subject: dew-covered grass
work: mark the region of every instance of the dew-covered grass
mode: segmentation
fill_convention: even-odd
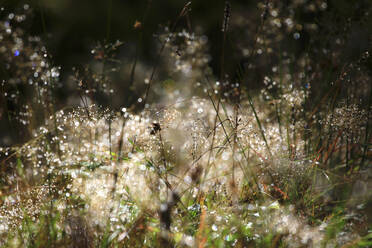
[[[321,68],[308,54],[296,59],[276,51],[275,41],[281,40],[279,28],[284,25],[295,41],[301,38],[289,15],[278,18],[281,9],[279,4],[257,5],[263,11],[253,46],[235,47],[248,58],[248,65],[238,66],[236,77],[223,73],[219,77],[211,70],[208,38],[200,31],[177,30],[179,19],[188,17],[190,5],[186,4],[171,27],[162,27],[156,36],[158,48],[156,64],[151,66],[136,59],[135,63],[123,66],[117,54],[124,42],[98,43],[91,51],[92,59],[89,64],[74,68],[68,82],[75,85],[74,91],[63,106],[57,104],[56,92],[65,86],[60,78],[61,67],[55,66],[41,38],[29,35],[23,27],[30,10],[28,5],[18,14],[9,13],[0,23],[0,56],[5,77],[1,83],[1,115],[13,125],[8,131],[19,133],[23,142],[0,146],[0,247],[368,247],[372,246],[371,92],[370,55],[367,51],[337,70],[332,80],[328,78],[331,69]],[[247,87],[245,79],[253,71],[255,55],[276,53],[280,54],[263,79],[260,87]],[[118,105],[115,96],[120,88],[114,79],[117,72],[130,77],[127,96],[133,104]],[[230,41],[227,36],[229,30],[247,25],[246,20],[230,20],[230,4],[225,4],[222,37],[226,46]],[[321,11],[328,7],[325,1],[315,5],[303,5]],[[221,63],[223,67],[225,53],[222,48]],[[165,80],[157,79],[158,75],[167,75]],[[340,55],[336,48],[332,57]],[[105,106],[99,103],[101,98],[105,99]]]

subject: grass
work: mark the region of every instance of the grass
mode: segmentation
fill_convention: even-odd
[[[190,28],[190,3],[186,3],[171,26],[158,33],[159,51],[154,65],[146,70],[137,50],[129,71],[116,55],[124,43],[100,43],[92,50],[93,58],[91,64],[75,69],[72,81],[77,84],[72,94],[81,103],[57,108],[60,68],[52,66],[52,61],[41,41],[26,42],[30,36],[21,27],[22,21],[1,21],[0,28],[4,49],[0,49],[7,78],[2,84],[2,110],[10,124],[24,136],[24,141],[0,148],[0,246],[6,247],[372,247],[371,196],[371,93],[368,52],[363,53],[358,60],[350,60],[331,75],[333,68],[321,68],[307,54],[294,60],[280,51],[272,54],[272,25],[277,26],[274,11],[284,10],[266,1],[261,7],[263,12],[254,34],[254,40],[245,65],[237,66],[236,79],[227,73],[227,41],[234,46],[233,30],[235,23],[229,25],[231,6],[226,2],[223,18],[220,76],[216,77],[209,66],[208,45],[205,36],[180,29],[184,18]],[[262,86],[256,88],[249,85],[256,61],[265,56],[280,59],[265,74]],[[118,92],[117,73],[127,73],[132,97],[135,101],[129,106],[114,106]],[[107,18],[107,38],[110,34],[111,10]],[[97,104],[102,98],[107,102],[106,108]],[[138,42],[142,42],[144,30],[140,30]],[[151,0],[142,20],[148,16]]]

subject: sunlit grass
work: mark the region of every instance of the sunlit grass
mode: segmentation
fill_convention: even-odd
[[[264,79],[261,89],[252,89],[243,85],[243,74],[233,80],[224,75],[217,80],[209,67],[208,40],[204,35],[165,28],[158,36],[160,44],[159,61],[149,70],[138,62],[130,72],[140,70],[133,77],[133,106],[112,107],[116,90],[112,75],[120,70],[120,60],[114,57],[122,42],[98,44],[92,51],[93,61],[90,65],[75,68],[72,82],[76,83],[76,105],[55,109],[55,91],[59,86],[59,67],[52,67],[47,52],[39,38],[28,37],[18,25],[24,21],[23,15],[17,15],[15,25],[8,19],[0,23],[1,45],[0,53],[9,65],[10,79],[2,82],[2,94],[5,99],[8,122],[20,125],[26,141],[21,144],[0,148],[1,177],[0,182],[0,245],[6,247],[365,247],[372,246],[370,214],[371,202],[371,156],[370,152],[371,126],[371,96],[368,106],[362,106],[362,94],[356,87],[342,91],[342,84],[348,82],[345,78],[363,71],[364,64],[369,58],[368,52],[342,69],[334,83],[319,93],[321,100],[314,101],[312,87],[318,83],[295,81],[305,72],[294,72],[291,67],[297,62],[280,61]],[[156,81],[154,75],[158,68],[169,72],[168,79]],[[107,99],[108,108],[95,104],[99,97]],[[31,92],[26,98],[20,93],[24,87]],[[188,9],[186,4],[178,18],[186,16]],[[370,82],[370,77],[361,72],[365,82]],[[361,83],[370,93],[372,87]],[[263,42],[257,42],[257,54]],[[260,31],[264,32],[266,27],[263,22]]]

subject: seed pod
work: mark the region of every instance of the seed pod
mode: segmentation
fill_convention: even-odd
[[[229,22],[231,14],[231,6],[229,1],[226,1],[225,3],[224,14],[224,18],[222,28],[222,32],[227,32],[228,30]]]

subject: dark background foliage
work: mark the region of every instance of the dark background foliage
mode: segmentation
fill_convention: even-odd
[[[16,0],[3,0],[2,6],[4,6],[7,14],[14,9],[21,8],[27,2],[34,11],[32,21],[27,21],[30,26],[29,32],[43,37],[48,49],[53,55],[54,62],[67,70],[73,66],[85,62],[88,58],[89,52],[96,41],[111,41],[120,40],[126,43],[122,56],[133,56],[134,48],[137,44],[138,31],[133,28],[135,21],[142,21],[148,7],[142,48],[140,51],[142,59],[153,59],[156,53],[153,42],[153,34],[159,30],[159,25],[166,25],[174,21],[187,1],[173,1],[165,0],[155,1],[85,0],[75,1],[71,0],[59,1],[37,0],[32,1]],[[319,34],[323,37],[313,37],[305,31],[298,42],[285,42],[295,55],[302,53],[309,48],[309,43],[312,39],[332,41],[340,32],[348,38],[348,42],[343,52],[345,59],[356,58],[368,47],[368,37],[370,33],[369,29],[372,25],[370,12],[371,4],[369,0],[332,0],[323,2],[327,3],[326,11],[309,12],[303,7],[286,10],[295,12],[296,23],[316,23],[319,27]],[[218,60],[221,46],[221,28],[223,16],[224,1],[193,1],[190,16],[192,27],[201,26],[209,39],[211,46],[212,67],[217,71],[219,66]],[[242,28],[255,30],[259,25],[262,11],[257,8],[257,4],[265,1],[256,1],[232,0],[232,20],[239,16],[252,21],[251,27],[242,26]],[[252,42],[252,37],[242,37],[241,30],[231,30],[231,40],[237,42],[245,41]],[[320,1],[280,1],[283,7],[293,7],[292,2],[316,3]],[[181,23],[179,29],[186,28],[185,23]],[[239,60],[238,55],[231,54],[237,56],[231,59]],[[270,1],[275,5],[278,1]]]

